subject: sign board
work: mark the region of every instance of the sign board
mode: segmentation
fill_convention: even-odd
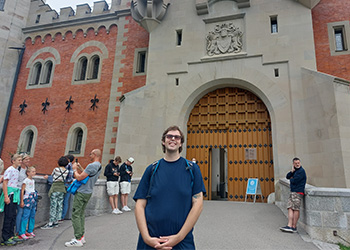
[[[263,201],[263,199],[260,184],[259,180],[256,178],[252,179],[248,179],[246,193],[245,198],[245,202],[246,200],[248,195],[254,195],[254,202],[255,204],[256,196],[257,195],[261,195]]]
[[[247,188],[246,194],[256,194],[257,190],[258,182],[259,184],[258,179],[248,179]]]
[[[257,152],[256,148],[246,148],[245,151],[245,160],[256,160],[257,158]]]

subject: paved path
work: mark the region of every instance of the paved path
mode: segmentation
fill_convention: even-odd
[[[204,201],[204,209],[200,218],[195,227],[194,235],[197,249],[201,250],[242,249],[316,249],[332,249],[338,249],[336,245],[326,244],[322,242],[311,242],[308,236],[303,230],[299,229],[299,233],[282,233],[278,227],[286,225],[287,219],[279,208],[271,204],[260,204],[233,202],[211,201]],[[123,250],[136,249],[138,233],[133,211],[118,215],[108,214],[86,218],[86,238],[87,242],[82,249],[89,250],[104,249]],[[31,239],[22,244],[11,248],[29,250],[46,250],[67,249],[64,245],[65,242],[73,238],[73,229],[71,225],[71,221],[64,221],[59,227],[49,230],[42,230],[38,228],[34,231],[37,236],[35,239]],[[2,247],[5,249],[11,247]]]

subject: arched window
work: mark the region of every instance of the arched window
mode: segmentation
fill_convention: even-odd
[[[96,79],[98,78],[98,74],[99,70],[100,60],[99,56],[94,56],[91,61],[92,69],[92,74],[91,79]]]
[[[27,89],[37,88],[50,87],[52,86],[52,83],[54,74],[55,64],[59,61],[52,57],[49,57],[45,59],[37,58],[35,58],[42,53],[39,49],[39,51],[33,55],[30,59],[27,64],[27,68],[30,68],[30,74],[27,81]]]
[[[87,127],[82,123],[75,123],[70,129],[68,133],[65,154],[72,154],[76,156],[84,156],[87,134]]]
[[[37,130],[35,126],[31,125],[23,129],[20,136],[18,146],[18,153],[25,153],[33,157],[37,138]]]
[[[75,153],[80,154],[81,150],[82,141],[83,137],[83,130],[81,128],[77,128],[75,132],[74,139],[74,150],[69,152],[70,153]]]
[[[33,85],[38,85],[39,83],[41,72],[42,66],[41,62],[37,62],[34,66],[33,68],[31,82],[30,84]]]
[[[74,52],[71,57],[70,62],[74,64],[72,79],[72,85],[88,84],[92,84],[99,83],[101,79],[101,71],[103,64],[103,60],[109,58],[108,54],[108,50],[105,44],[101,42],[95,41],[88,41],[80,45]]]
[[[79,60],[78,65],[77,80],[85,80],[87,68],[87,65],[88,61],[86,57],[83,57]]]
[[[30,154],[33,142],[34,134],[34,132],[33,131],[29,129],[25,134],[25,137],[23,143],[19,149],[19,153],[23,153]]]
[[[42,84],[46,84],[50,83],[51,76],[52,72],[53,65],[52,60],[51,62],[50,60],[45,63],[43,72],[44,76],[43,74],[43,79]]]

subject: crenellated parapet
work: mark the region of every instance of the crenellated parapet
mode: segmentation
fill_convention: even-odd
[[[96,36],[102,27],[109,33],[110,28],[117,24],[118,19],[121,17],[130,16],[130,0],[112,0],[110,7],[106,1],[95,1],[92,8],[89,4],[83,4],[77,5],[75,10],[69,6],[60,8],[59,14],[42,0],[31,0],[30,14],[28,18],[27,26],[23,30],[26,40],[31,39],[33,44],[40,38],[43,43],[49,37],[54,41],[58,35],[64,40],[67,33],[72,33],[74,39],[78,32],[83,32],[84,36],[91,30],[93,30]]]

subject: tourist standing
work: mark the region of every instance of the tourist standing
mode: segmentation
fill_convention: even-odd
[[[294,233],[297,232],[297,224],[300,214],[301,201],[305,193],[305,188],[307,177],[305,171],[302,166],[299,158],[293,158],[293,166],[291,171],[287,173],[286,178],[290,180],[290,190],[291,192],[289,197],[287,206],[288,212],[288,225],[280,228],[281,231],[286,232],[290,232]]]
[[[180,129],[176,126],[171,126],[163,134],[161,140],[164,154],[163,158],[147,167],[141,180],[134,197],[136,202],[135,213],[138,228],[140,232],[137,249],[195,249],[195,246],[192,232],[193,228],[201,213],[203,205],[203,194],[206,192],[199,166],[181,157],[180,155],[184,141],[184,136]]]
[[[119,185],[119,181],[118,183],[120,173],[119,170],[119,165],[122,161],[120,156],[116,156],[114,160],[111,160],[109,164],[105,167],[104,175],[106,176],[107,180],[106,184],[107,186],[107,193],[109,197],[109,202],[112,208],[112,213],[115,214],[120,214],[123,212],[118,209],[118,203]]]
[[[129,193],[130,195],[131,189],[131,180],[133,173],[132,165],[134,162],[134,158],[130,157],[129,157],[126,162],[123,163],[120,168],[120,182],[122,210],[126,212],[132,210],[127,206],[128,198]]]
[[[17,208],[20,202],[20,190],[18,186],[19,173],[18,168],[22,163],[22,158],[19,154],[15,154],[11,156],[12,166],[8,167],[4,173],[3,184],[3,191],[0,197],[0,212],[4,212],[4,216],[2,232],[2,236],[3,240],[0,245],[13,246],[24,241],[21,239],[17,236],[14,235],[15,226],[16,222]]]
[[[81,181],[88,177],[89,177],[88,181],[80,186],[77,191],[74,197],[72,219],[72,221],[74,232],[75,239],[74,237],[71,241],[65,243],[65,246],[70,247],[81,247],[86,241],[84,234],[85,234],[85,209],[90,198],[92,194],[94,186],[98,178],[101,171],[101,165],[100,161],[101,157],[101,150],[97,149],[93,149],[89,155],[92,162],[80,173],[77,172],[77,168],[81,168],[79,163],[73,165],[74,176],[77,181]]]

